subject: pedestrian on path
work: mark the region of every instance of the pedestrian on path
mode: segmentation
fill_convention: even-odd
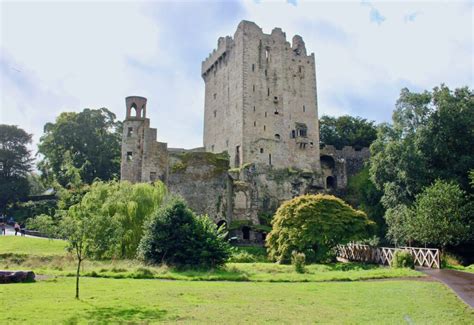
[[[4,221],[0,221],[0,232],[4,235],[6,235],[6,225]]]
[[[15,232],[15,236],[17,236],[17,233],[21,232],[20,231],[20,225],[16,222],[15,221],[14,228]]]

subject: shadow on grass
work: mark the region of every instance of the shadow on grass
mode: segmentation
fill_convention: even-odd
[[[138,324],[147,323],[151,321],[156,321],[163,320],[167,314],[166,310],[137,307],[130,308],[114,307],[97,307],[92,310],[86,312],[85,316],[74,316],[65,321],[65,324],[76,324],[81,323],[84,319],[91,324],[100,324],[121,323],[125,322],[128,324]]]

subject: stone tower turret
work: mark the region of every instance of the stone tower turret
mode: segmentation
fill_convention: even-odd
[[[123,123],[123,128],[121,158],[121,179],[133,182],[148,182],[160,179],[166,181],[167,163],[167,147],[165,143],[156,142],[157,134],[156,129],[150,127],[150,120],[146,118],[147,100],[145,97],[135,96],[130,96],[126,98],[126,118]]]

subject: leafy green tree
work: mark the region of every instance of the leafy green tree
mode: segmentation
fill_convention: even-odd
[[[31,135],[16,126],[10,125],[0,124],[0,212],[5,212],[6,208],[9,203],[15,202],[26,197],[29,192],[29,186],[27,178],[27,174],[31,169],[33,160],[27,146],[31,141]]]
[[[343,244],[349,241],[363,239],[368,236],[374,223],[368,219],[365,213],[354,209],[342,200],[330,195],[316,194],[318,195],[306,195],[295,198],[282,204],[277,211],[272,221],[272,230],[267,237],[266,242],[270,258],[279,262],[290,262],[292,251],[304,253],[309,261],[320,261],[327,258],[331,250],[339,244]]]
[[[222,266],[230,255],[230,246],[224,239],[226,235],[222,229],[218,229],[216,225],[206,216],[195,216],[193,212],[188,208],[183,200],[179,198],[173,198],[155,214],[151,220],[145,225],[145,233],[140,243],[139,254],[142,259],[147,263],[158,264],[162,263],[174,266],[183,267],[189,267],[210,268]]]
[[[121,123],[116,121],[116,115],[105,108],[99,109],[86,109],[78,113],[73,112],[61,113],[54,123],[47,123],[44,128],[44,135],[41,137],[38,150],[45,157],[39,164],[39,168],[50,181],[56,180],[60,185],[67,188],[71,181],[71,166],[78,170],[81,181],[90,185],[95,179],[108,180],[119,178],[120,166]]]
[[[444,249],[447,245],[456,245],[467,239],[469,235],[470,215],[472,212],[467,210],[468,207],[465,192],[455,183],[438,180],[417,196],[412,212],[413,216],[411,221],[412,227],[412,236],[414,240],[425,245],[434,245]]]
[[[336,148],[341,149],[345,146],[352,146],[358,149],[365,147],[369,147],[371,143],[375,140],[377,135],[375,126],[373,121],[368,121],[359,117],[343,116],[336,118],[325,115],[320,118],[319,124],[320,130],[320,141],[325,144],[330,145],[334,145]]]
[[[405,205],[401,204],[392,208],[387,209],[385,216],[386,222],[388,226],[388,230],[387,235],[388,239],[390,240],[398,246],[407,245],[411,246],[413,242],[414,238],[414,232],[413,213],[411,209]]]
[[[166,189],[163,183],[158,181],[152,185],[143,183],[136,184],[132,184],[128,182],[120,182],[113,181],[109,182],[97,182],[93,183],[81,201],[83,212],[91,216],[97,216],[101,219],[95,223],[98,230],[92,234],[96,243],[96,248],[94,252],[94,258],[101,258],[108,257],[131,258],[135,257],[137,249],[143,234],[143,226],[146,221],[161,204],[166,194]]]
[[[50,215],[42,214],[28,220],[27,225],[28,229],[36,230],[50,238],[57,238],[60,236],[58,226]]]

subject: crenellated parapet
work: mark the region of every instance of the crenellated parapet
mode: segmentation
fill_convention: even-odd
[[[224,37],[219,37],[218,42],[217,48],[212,51],[209,55],[202,63],[201,74],[203,78],[214,66],[218,64],[220,60],[224,60],[227,54],[233,45],[233,39],[229,36]]]

